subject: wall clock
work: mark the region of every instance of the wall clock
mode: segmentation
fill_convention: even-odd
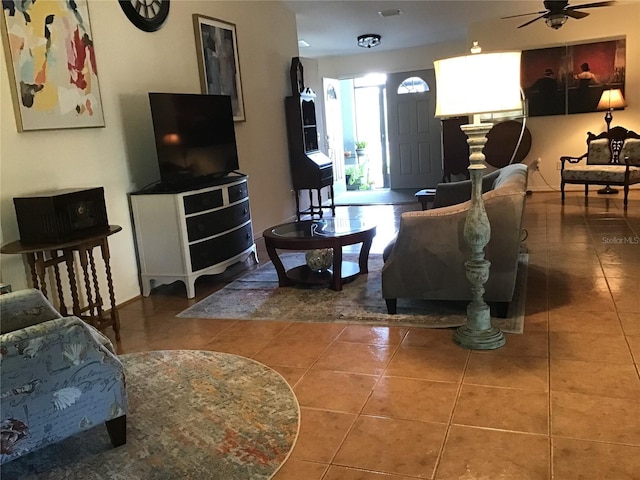
[[[170,4],[170,0],[119,0],[120,5],[125,14],[134,25],[140,29],[147,32],[152,32],[161,28],[168,17]]]

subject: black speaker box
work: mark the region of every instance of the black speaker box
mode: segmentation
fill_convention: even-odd
[[[103,187],[84,189],[67,189],[44,193],[28,197],[17,197],[13,199],[16,212],[21,243],[58,243],[77,239],[91,234],[108,231],[108,222]]]

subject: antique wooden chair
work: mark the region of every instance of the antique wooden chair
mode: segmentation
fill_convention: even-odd
[[[583,184],[585,188],[585,202],[587,202],[589,185],[615,185],[624,187],[624,207],[627,208],[629,186],[640,182],[640,135],[621,126],[617,126],[598,135],[588,132],[587,139],[587,152],[578,157],[561,156],[561,196],[564,203],[566,184]]]

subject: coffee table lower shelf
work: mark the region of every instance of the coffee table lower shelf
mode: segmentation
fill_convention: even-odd
[[[313,286],[321,286],[325,287],[333,284],[333,269],[324,270],[320,272],[316,272],[312,270],[305,264],[293,268],[286,271],[286,278],[279,278],[279,286],[290,286],[295,284]],[[356,262],[343,261],[341,265],[341,284],[347,283],[353,281],[360,273],[360,267]]]

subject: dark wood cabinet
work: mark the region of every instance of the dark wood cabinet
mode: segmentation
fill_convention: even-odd
[[[285,105],[290,165],[293,187],[296,199],[296,213],[299,221],[302,214],[323,216],[323,208],[330,208],[335,215],[335,208],[333,190],[333,169],[332,160],[318,149],[318,130],[316,118],[315,95],[311,89],[303,87],[302,68],[297,57],[292,60],[292,85],[293,95],[285,98]],[[310,207],[301,212],[299,195],[301,190],[309,190]],[[329,187],[331,207],[322,207],[321,189],[325,187]],[[316,199],[312,194],[316,190]]]

